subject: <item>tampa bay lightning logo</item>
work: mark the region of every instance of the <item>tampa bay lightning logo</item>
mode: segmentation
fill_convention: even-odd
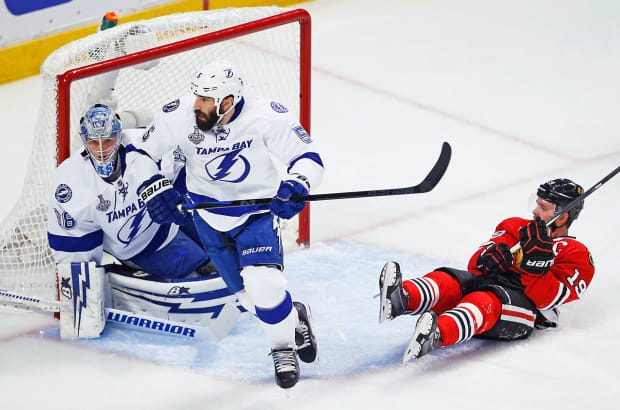
[[[273,100],[270,104],[272,109],[277,112],[280,113],[284,113],[288,112],[288,108],[282,104],[274,101]]]
[[[166,113],[172,112],[178,108],[180,104],[180,100],[178,99],[175,100],[166,104],[162,107],[162,111]]]
[[[146,208],[142,208],[140,211],[130,217],[123,225],[120,229],[117,235],[117,238],[119,241],[127,246],[138,236],[144,232],[153,224],[152,220],[145,221],[144,215],[145,217]]]
[[[244,180],[250,172],[250,163],[244,156],[239,154],[242,149],[243,148],[231,151],[217,157],[205,164],[206,171],[210,178],[215,181],[221,181],[234,183],[238,183]]]
[[[64,184],[60,184],[57,188],[55,192],[55,196],[56,200],[60,203],[65,203],[69,201],[72,197],[72,191],[70,187],[68,185]]]

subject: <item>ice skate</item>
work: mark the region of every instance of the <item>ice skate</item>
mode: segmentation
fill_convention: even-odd
[[[418,358],[430,352],[435,348],[441,346],[442,341],[441,334],[437,326],[438,315],[434,311],[429,311],[422,314],[418,320],[413,334],[408,344],[402,359],[402,363],[404,364],[413,358]]]
[[[286,389],[293,387],[298,382],[299,376],[299,366],[296,351],[291,348],[286,348],[284,349],[272,349],[270,355],[273,359],[275,371],[275,376],[276,382],[281,388]]]
[[[380,305],[379,324],[387,319],[392,319],[406,312],[409,301],[409,294],[403,289],[402,280],[402,275],[400,271],[400,267],[397,262],[389,261],[384,266],[381,272],[379,280],[380,298]]]
[[[301,361],[308,363],[314,363],[318,358],[318,348],[312,325],[312,317],[310,307],[304,303],[300,302],[294,302],[293,304],[299,318],[295,330],[295,340],[297,349],[297,353]]]

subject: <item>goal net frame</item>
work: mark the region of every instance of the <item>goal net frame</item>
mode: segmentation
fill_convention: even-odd
[[[300,123],[310,135],[311,101],[311,17],[305,9],[296,9],[272,16],[165,45],[70,70],[58,76],[58,114],[57,131],[58,145],[57,162],[59,166],[70,154],[70,112],[71,100],[70,95],[71,85],[74,81],[93,76],[147,62],[171,55],[261,31],[296,22],[300,24],[300,61],[299,107]],[[299,215],[299,223],[297,244],[307,248],[310,244],[310,203],[305,208]]]
[[[18,291],[25,295],[37,294],[41,291],[56,290],[56,283],[51,284],[54,268],[46,235],[47,230],[45,214],[49,192],[48,180],[51,168],[60,164],[76,149],[75,118],[81,108],[79,102],[72,107],[72,86],[81,88],[79,80],[94,81],[95,76],[154,61],[193,50],[200,54],[198,49],[231,40],[246,36],[249,40],[254,36],[259,36],[271,29],[288,44],[294,44],[294,50],[291,56],[285,56],[287,66],[292,63],[296,68],[293,83],[300,82],[289,90],[290,99],[296,103],[301,125],[310,133],[311,93],[311,18],[307,10],[272,7],[245,8],[217,10],[176,14],[152,19],[175,18],[198,13],[229,13],[231,23],[215,27],[202,26],[190,30],[189,36],[182,36],[157,44],[107,60],[81,61],[79,55],[69,62],[62,59],[64,50],[74,44],[68,44],[50,55],[42,67],[43,85],[42,100],[30,163],[41,167],[26,174],[22,197],[28,195],[27,201],[20,198],[18,203],[0,226],[0,288]],[[298,245],[305,247],[310,246],[310,212],[308,204],[299,216],[296,240]],[[106,45],[96,41],[110,39],[115,35],[112,29],[94,35],[92,48]],[[56,151],[36,145],[42,138],[55,146]],[[277,78],[283,72],[275,72],[271,78]],[[46,125],[40,129],[38,124],[43,120]],[[35,171],[45,175],[39,180]],[[294,32],[290,38],[282,32]],[[186,79],[188,94],[190,76]],[[141,24],[137,21],[118,25],[133,24]],[[75,42],[90,41],[88,37]],[[266,78],[262,84],[270,84]],[[54,86],[49,83],[50,79],[54,81]],[[143,20],[145,24],[151,20]]]

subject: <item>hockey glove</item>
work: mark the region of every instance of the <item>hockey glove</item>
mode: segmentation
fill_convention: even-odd
[[[477,260],[477,265],[478,269],[482,270],[486,269],[488,274],[500,274],[507,271],[513,263],[513,258],[508,245],[502,242],[498,243],[492,244],[480,254]]]
[[[523,255],[521,260],[520,267],[524,272],[532,274],[541,274],[549,270],[554,263],[553,242],[548,233],[548,229],[545,223],[541,218],[538,217],[527,225],[519,229],[519,239],[523,251]]]
[[[183,215],[176,206],[183,202],[181,194],[177,190],[173,188],[172,182],[158,173],[141,184],[138,189],[138,193],[140,197],[145,203],[149,214],[152,220],[160,224],[167,223],[175,223],[182,226],[185,220]]]
[[[306,202],[302,201],[288,200],[293,196],[299,196],[308,195],[308,187],[307,182],[303,176],[297,176],[293,179],[282,181],[277,193],[270,203],[269,208],[272,213],[284,219],[289,219],[301,212],[304,209]]]

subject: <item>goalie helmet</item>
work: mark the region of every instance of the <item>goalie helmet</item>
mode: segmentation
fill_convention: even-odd
[[[80,121],[80,132],[86,151],[89,156],[97,174],[102,177],[109,177],[116,168],[117,155],[121,140],[120,138],[121,124],[117,115],[108,107],[102,104],[96,104],[87,111]]]
[[[198,96],[213,98],[216,108],[216,113],[218,117],[223,116],[239,103],[243,96],[243,81],[239,69],[232,64],[226,61],[217,61],[206,65],[193,75],[190,86],[191,92]],[[220,112],[220,104],[228,96],[233,96],[233,103],[230,109],[224,112]]]
[[[540,185],[537,191],[537,196],[546,201],[555,204],[555,214],[557,214],[569,203],[583,194],[584,191],[582,187],[569,179],[561,178],[551,180]],[[584,205],[584,200],[580,200],[575,207],[568,211],[568,215],[567,226],[569,226],[575,218],[576,220]]]

